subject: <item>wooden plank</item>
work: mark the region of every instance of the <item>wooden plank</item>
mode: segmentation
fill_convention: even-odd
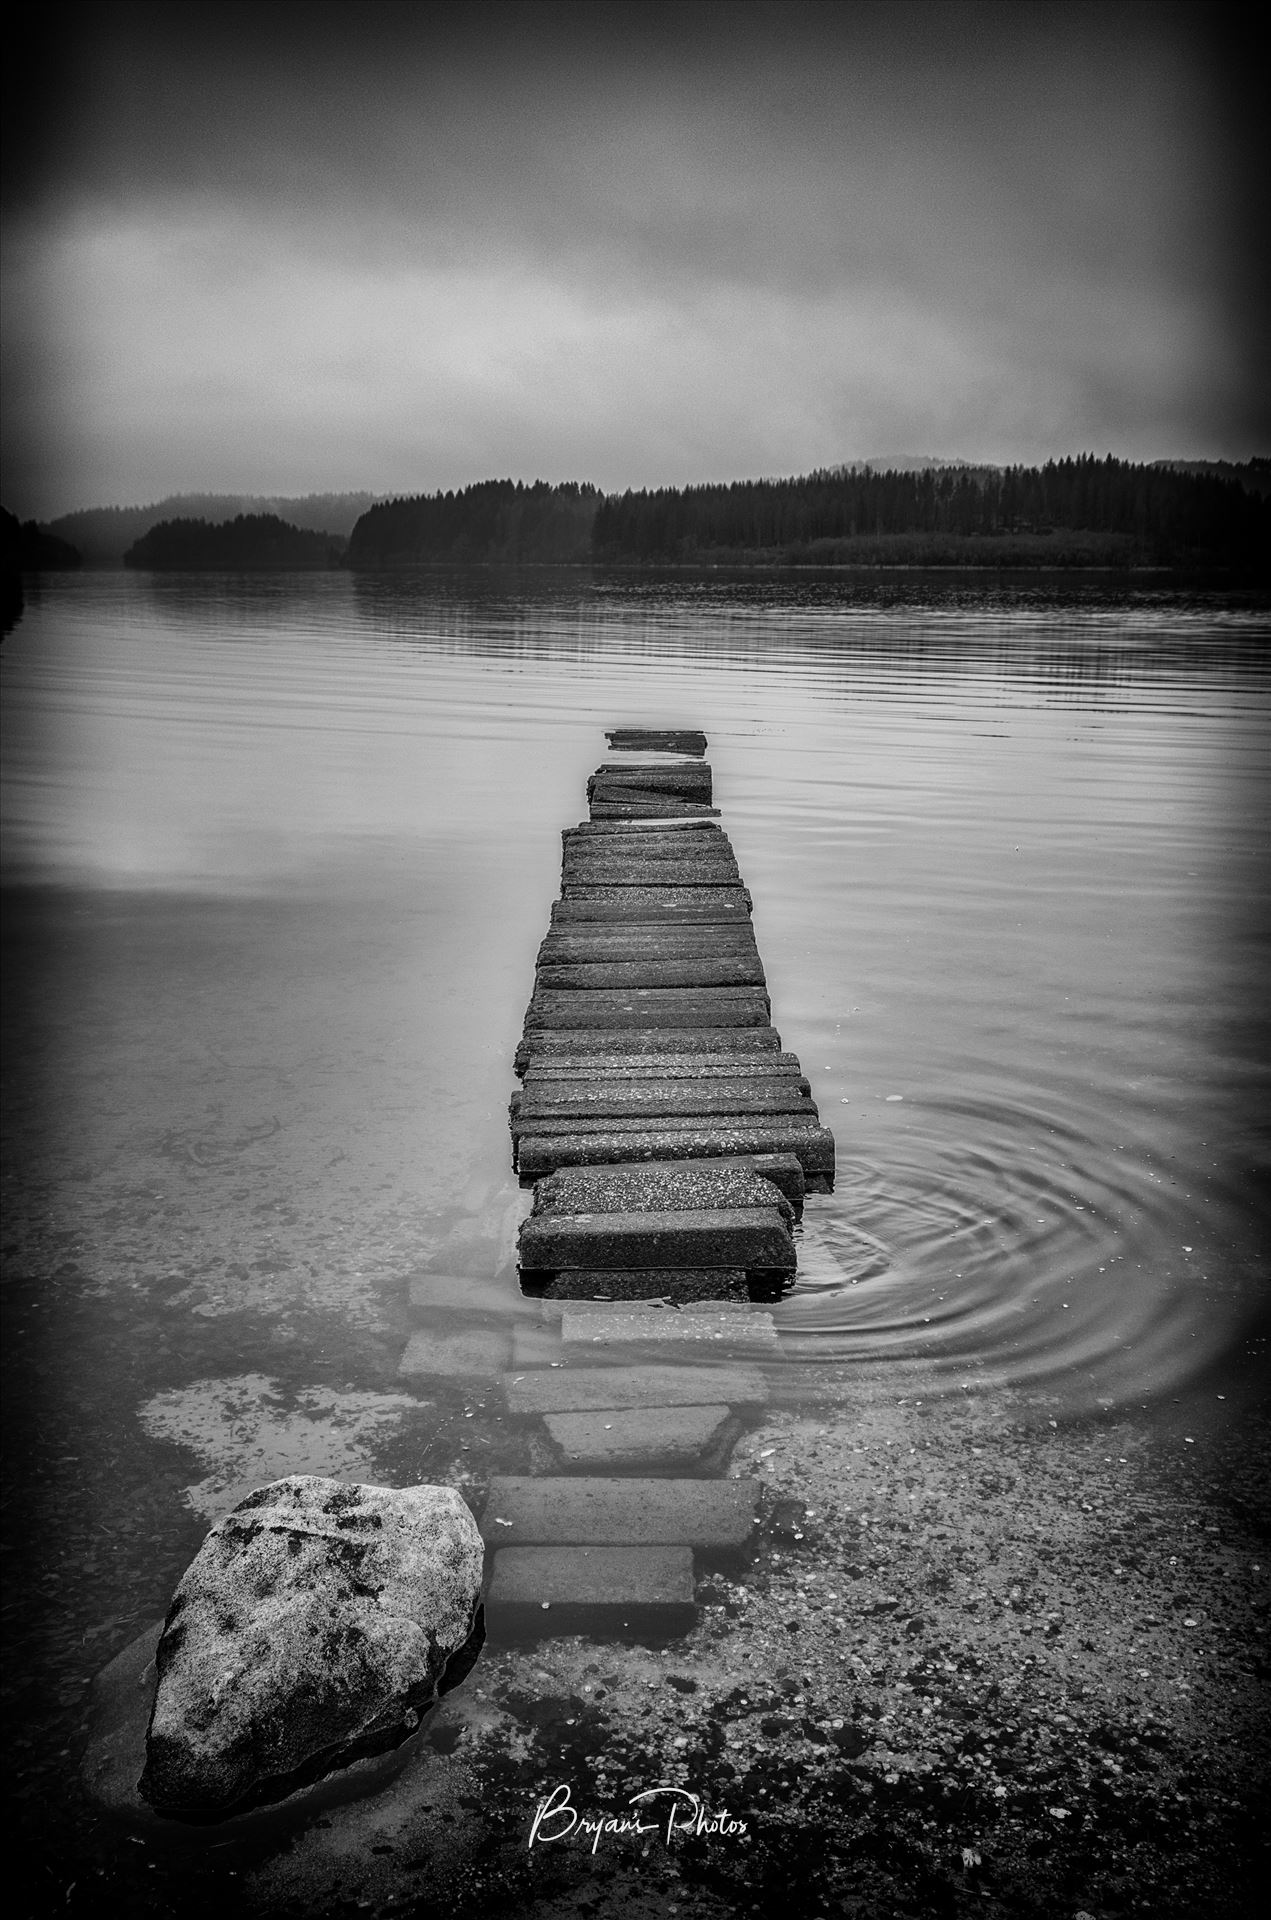
[[[788,1217],[789,1206],[764,1176],[715,1163],[705,1163],[699,1167],[652,1165],[563,1170],[538,1182],[534,1194],[533,1213],[593,1214],[716,1208],[761,1207],[779,1204]]]
[[[825,1127],[790,1121],[788,1115],[751,1120],[736,1116],[726,1120],[655,1123],[649,1127],[637,1121],[580,1123],[576,1120],[527,1124],[516,1141],[516,1166],[523,1180],[535,1179],[560,1167],[652,1160],[665,1161],[763,1153],[791,1153],[801,1165],[808,1190],[831,1190],[835,1164],[833,1135]]]
[[[707,740],[705,733],[699,730],[644,729],[632,727],[620,727],[606,731],[606,739],[611,749],[630,751],[660,750],[701,755],[706,752]]]
[[[790,1225],[776,1205],[722,1209],[648,1211],[588,1216],[541,1214],[522,1222],[518,1240],[518,1260],[522,1271],[637,1269],[647,1267],[725,1267],[767,1272],[793,1271],[797,1261]]]
[[[750,922],[750,896],[744,888],[729,893],[721,889],[608,889],[554,901],[550,911],[551,928],[582,923],[630,923],[645,926],[669,926],[744,925]]]
[[[724,1076],[718,1079],[627,1079],[612,1081],[592,1081],[582,1078],[570,1081],[527,1080],[523,1091],[512,1098],[510,1115],[514,1133],[522,1121],[560,1116],[603,1119],[642,1115],[650,1125],[657,1117],[791,1114],[817,1121],[819,1111],[800,1081],[784,1075],[765,1079]]]
[[[680,1079],[698,1080],[719,1078],[778,1077],[797,1082],[806,1093],[812,1091],[796,1057],[786,1053],[758,1055],[680,1054],[655,1056],[615,1052],[583,1057],[546,1055],[530,1062],[524,1077],[527,1085],[544,1081]]]
[[[711,957],[704,955],[663,959],[644,958],[618,961],[602,958],[579,962],[540,962],[536,972],[537,987],[553,990],[594,990],[598,988],[653,987],[706,987],[736,985],[765,985],[765,976],[756,952],[754,957],[734,954]]]
[[[525,1032],[541,1028],[649,1027],[676,1028],[723,1028],[733,1026],[767,1026],[769,1019],[769,997],[760,987],[638,988],[609,991],[553,991],[537,988],[525,1015]]]

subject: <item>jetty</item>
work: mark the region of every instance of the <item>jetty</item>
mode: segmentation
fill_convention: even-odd
[[[560,1472],[492,1478],[481,1524],[491,1568],[490,1614],[542,1633],[629,1627],[681,1632],[693,1617],[696,1568],[744,1551],[757,1523],[759,1484],[725,1475],[744,1418],[768,1399],[762,1359],[776,1355],[777,1328],[764,1307],[793,1285],[804,1196],[833,1189],[834,1148],[800,1064],[777,1033],[751,919],[752,902],[715,803],[705,735],[691,730],[614,728],[607,736],[612,755],[587,781],[588,819],[564,831],[560,889],[541,948],[514,1067],[522,1083],[509,1104],[514,1169],[534,1198],[518,1237],[521,1290],[538,1302],[539,1322],[518,1332],[513,1368],[502,1377],[509,1412],[539,1419]]]

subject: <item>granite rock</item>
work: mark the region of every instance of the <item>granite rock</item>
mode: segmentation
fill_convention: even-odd
[[[436,1485],[394,1489],[295,1475],[257,1490],[214,1525],[176,1590],[157,1653],[158,1680],[139,1791],[158,1814],[205,1824],[278,1799],[369,1754],[388,1750],[413,1733],[421,1716],[474,1661],[481,1639],[480,1590],[484,1555],[475,1523],[457,1491]]]

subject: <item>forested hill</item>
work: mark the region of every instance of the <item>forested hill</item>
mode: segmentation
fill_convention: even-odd
[[[649,563],[1005,565],[1216,565],[1266,568],[1271,551],[1271,503],[1261,491],[1265,461],[1217,474],[1083,456],[1031,468],[944,468],[922,471],[822,471],[798,478],[636,492],[605,498],[595,517],[592,551],[599,561]]]
[[[213,525],[202,519],[173,519],[153,527],[122,556],[127,567],[161,570],[215,570],[234,571],[320,569],[340,566],[345,543],[320,532],[301,530],[272,515],[240,515],[227,522]]]
[[[171,496],[147,506],[94,508],[71,513],[49,523],[49,530],[74,543],[88,566],[119,566],[126,551],[159,523],[178,520],[224,523],[240,515],[274,515],[295,528],[328,534],[344,543],[358,518],[379,497],[366,491],[275,497],[228,494],[195,494]]]
[[[385,501],[367,510],[352,529],[346,561],[355,568],[437,563],[516,564],[567,563],[590,559],[592,528],[602,498],[597,488],[586,484],[489,480],[457,491]]]

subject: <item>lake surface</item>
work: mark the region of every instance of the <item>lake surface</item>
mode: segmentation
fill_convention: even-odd
[[[41,1620],[26,1681],[72,1712],[87,1674],[165,1602],[211,1516],[259,1480],[298,1470],[470,1482],[521,1446],[477,1382],[422,1390],[398,1377],[415,1275],[453,1280],[443,1317],[498,1327],[518,1314],[514,1232],[527,1204],[509,1169],[510,1065],[559,873],[561,828],[585,817],[585,784],[615,723],[704,728],[719,806],[749,888],[778,1030],[800,1058],[839,1150],[836,1192],[807,1203],[796,1291],[776,1309],[786,1392],[819,1363],[922,1359],[944,1388],[1029,1382],[1066,1412],[1152,1402],[1208,1378],[1234,1393],[1264,1326],[1268,781],[1271,616],[1255,604],[1152,587],[837,577],[168,577],[92,573],[45,578],[3,649],[9,1292],[20,1472],[60,1606]]]

